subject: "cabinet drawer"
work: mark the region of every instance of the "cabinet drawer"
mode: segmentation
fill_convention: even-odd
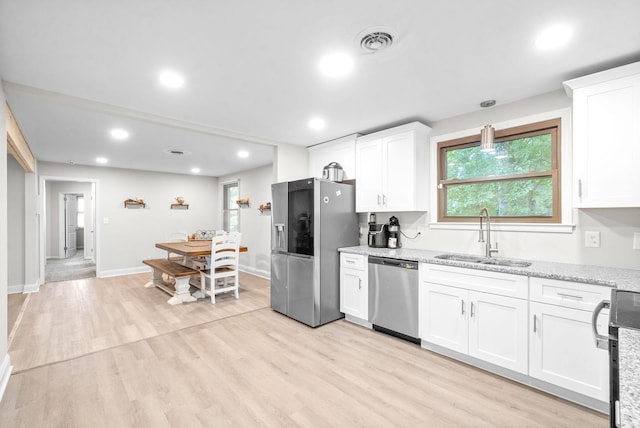
[[[611,294],[611,287],[542,278],[536,278],[532,277],[530,280],[530,300],[533,301],[589,311],[593,311],[596,305],[603,300],[610,300]]]
[[[343,267],[361,270],[363,270],[366,268],[367,260],[367,256],[358,254],[340,253],[340,266]]]
[[[524,299],[528,299],[528,277],[526,276],[495,272],[476,269],[423,263],[422,266],[422,280],[438,284],[452,286],[471,290]]]

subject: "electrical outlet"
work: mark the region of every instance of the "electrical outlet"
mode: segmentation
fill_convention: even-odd
[[[600,232],[588,231],[586,232],[585,233],[585,247],[595,248],[599,248],[600,246]]]
[[[640,232],[634,232],[633,239],[633,249],[636,250],[640,250]]]

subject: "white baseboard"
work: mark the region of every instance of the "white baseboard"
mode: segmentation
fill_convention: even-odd
[[[151,269],[146,266],[140,266],[140,267],[120,269],[104,270],[97,272],[96,277],[101,278],[119,276],[135,274],[144,273],[150,273]]]
[[[25,285],[11,285],[7,287],[7,293],[10,294],[20,294],[24,292]]]
[[[23,292],[24,293],[30,293],[39,292],[40,283],[39,281],[35,281],[37,282],[33,284],[28,284],[24,285]]]
[[[98,272],[96,276],[99,278],[103,278],[110,277],[127,275],[145,273],[150,273],[152,269],[146,266],[140,266],[142,267],[120,269],[104,270]],[[244,272],[249,273],[261,277],[265,279],[270,279],[270,272],[258,269],[255,269],[248,266],[240,266],[239,269]]]
[[[10,294],[16,294],[29,293],[38,292],[39,290],[39,282],[37,282],[33,284],[17,285],[12,285],[8,286],[7,293]]]
[[[11,364],[9,354],[7,353],[4,358],[0,366],[0,401],[1,401],[7,386],[13,367]]]
[[[259,269],[257,269],[247,266],[240,265],[239,268],[240,271],[248,273],[265,279],[270,280],[270,272]]]

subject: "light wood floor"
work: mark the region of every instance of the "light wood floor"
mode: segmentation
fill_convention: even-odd
[[[269,281],[242,274],[240,300],[222,295],[215,306],[207,300],[179,306],[166,305],[167,295],[156,289],[144,289],[148,274],[113,278],[82,280],[44,285],[39,293],[31,295],[9,352],[15,368],[0,406],[0,427],[222,427],[226,426],[377,427],[606,427],[607,417],[427,351],[412,344],[341,321],[313,329],[273,312],[269,307]]]

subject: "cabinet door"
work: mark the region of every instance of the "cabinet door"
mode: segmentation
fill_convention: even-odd
[[[470,291],[469,296],[469,355],[526,375],[528,368],[528,348],[527,337],[528,305],[526,300]]]
[[[366,284],[363,277],[364,271],[357,270],[346,268],[341,268],[340,283],[340,311],[347,315],[350,315],[365,320],[368,318],[368,297],[366,288]]]
[[[531,313],[530,358],[530,376],[591,397],[603,401],[608,401],[608,351],[596,348],[593,339],[591,325],[591,312],[532,302],[530,306]],[[608,323],[608,315],[604,310],[598,320],[598,329],[601,334],[606,334]]]
[[[389,136],[382,139],[382,172],[383,176],[382,201],[382,211],[408,211],[414,209],[416,180],[415,173],[415,132],[404,132],[396,135]]]
[[[579,89],[574,92],[574,137],[573,142],[576,195],[576,205],[580,207],[617,207],[640,206],[640,167],[640,120],[640,75],[617,79]]]
[[[375,212],[380,210],[382,199],[382,169],[381,146],[381,138],[371,140],[357,141],[356,146],[356,212]]]
[[[468,350],[468,335],[467,316],[468,306],[466,302],[468,292],[465,290],[426,282],[422,282],[421,299],[421,339],[446,348],[466,354]]]

